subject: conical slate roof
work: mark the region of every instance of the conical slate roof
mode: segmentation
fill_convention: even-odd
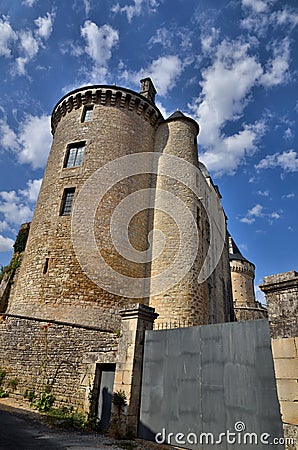
[[[253,264],[245,258],[240,251],[230,234],[228,234],[229,244],[229,259],[232,260],[236,260],[248,262],[251,264]]]
[[[170,119],[185,118],[187,117],[179,110],[175,111],[174,113],[169,116],[167,120]]]

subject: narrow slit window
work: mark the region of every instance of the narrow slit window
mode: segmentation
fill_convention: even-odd
[[[84,108],[82,118],[82,122],[88,122],[92,120],[93,110],[93,106],[88,106]]]
[[[64,168],[68,168],[73,167],[80,166],[82,163],[85,147],[85,143],[79,143],[77,144],[73,144],[69,145],[67,149],[66,156],[64,164]]]
[[[74,197],[75,189],[76,188],[67,188],[66,190],[65,188],[63,195],[61,208],[60,215],[63,216],[70,215],[71,213],[72,205]]]
[[[46,275],[48,273],[49,267],[49,258],[46,258],[44,264],[43,270],[43,274]]]

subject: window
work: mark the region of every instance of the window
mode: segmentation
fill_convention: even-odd
[[[84,141],[80,143],[72,144],[68,146],[64,163],[64,168],[76,167],[81,165],[84,153],[85,145]]]
[[[43,274],[46,275],[48,273],[49,267],[49,258],[46,258],[44,264],[43,270]]]
[[[82,122],[87,122],[92,120],[93,108],[93,106],[88,106],[84,108],[82,116]]]
[[[72,206],[75,190],[75,188],[68,188],[64,190],[61,207],[60,214],[62,216],[70,215],[71,213]]]

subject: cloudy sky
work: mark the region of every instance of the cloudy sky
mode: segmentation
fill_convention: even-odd
[[[298,154],[297,119],[298,115],[297,84],[297,58],[298,2],[293,0],[78,0],[63,2],[56,0],[0,0],[0,68],[1,72],[0,121],[0,265],[8,264],[16,233],[20,224],[31,219],[51,143],[50,116],[55,103],[69,90],[88,84],[115,84],[139,91],[139,80],[146,75],[151,77],[158,91],[157,104],[166,117],[178,108],[200,123],[199,158],[206,164],[221,192],[230,230],[244,255],[256,264],[256,285],[267,275],[297,269],[297,242],[298,220],[297,208]]]

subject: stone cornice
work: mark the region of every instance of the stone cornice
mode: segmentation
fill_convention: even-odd
[[[71,92],[64,96],[56,105],[53,110],[51,121],[52,134],[54,135],[57,126],[62,117],[74,109],[78,109],[82,106],[86,105],[99,104],[105,106],[123,108],[136,113],[150,123],[153,127],[157,127],[160,122],[164,121],[162,115],[156,105],[142,95],[128,89],[120,87],[107,85],[96,85],[92,86],[82,87]]]

